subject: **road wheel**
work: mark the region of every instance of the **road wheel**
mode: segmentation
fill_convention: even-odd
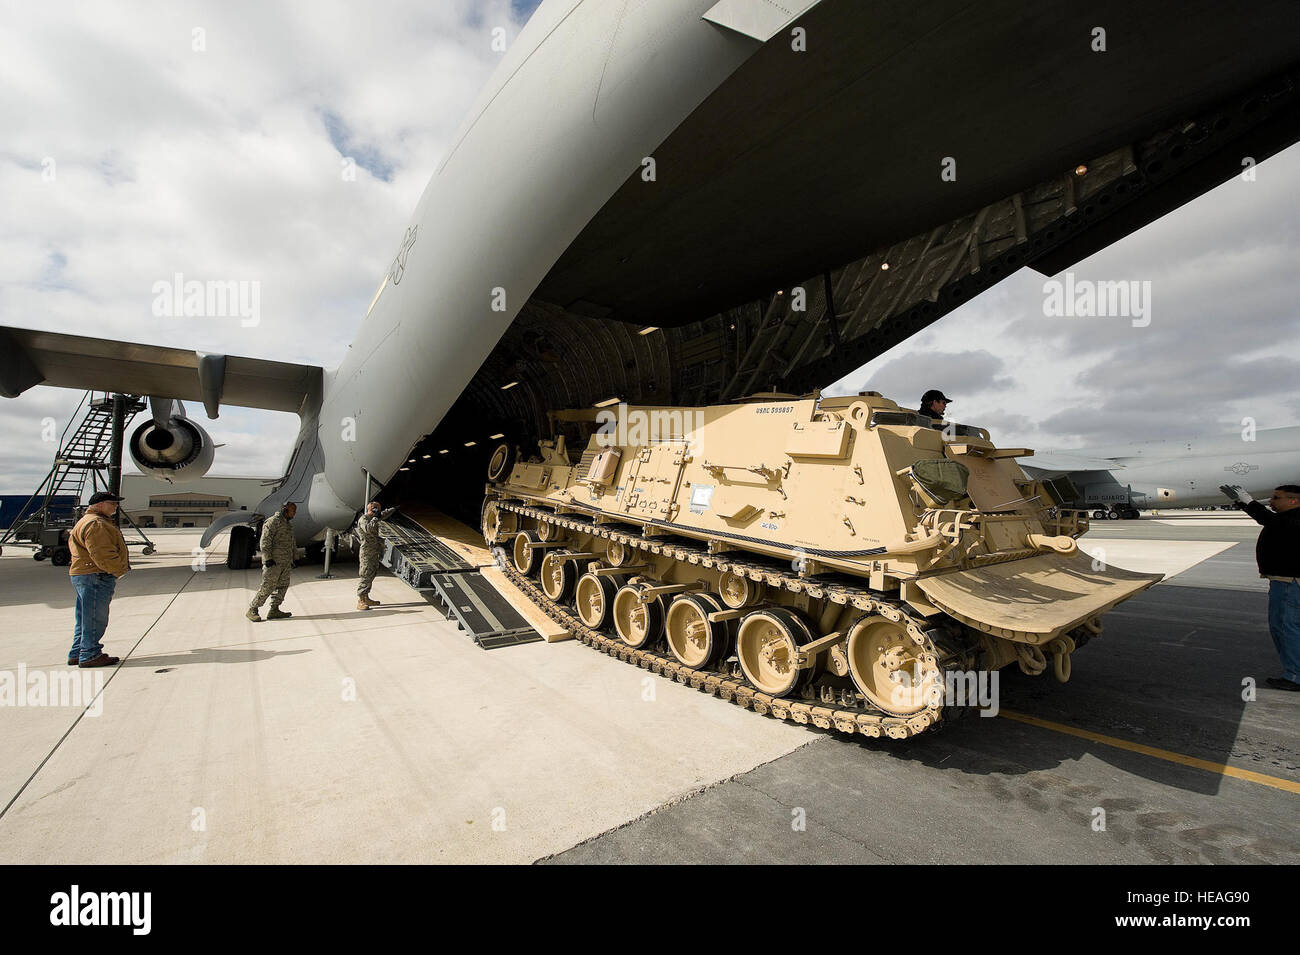
[[[567,601],[574,588],[577,577],[577,561],[563,557],[573,552],[562,548],[548,551],[541,563],[540,574],[541,585],[544,592],[552,601],[559,603]]]
[[[665,618],[665,632],[670,650],[679,662],[693,669],[713,668],[715,664],[729,655],[734,635],[734,622],[728,621],[709,622],[708,615],[724,608],[719,596],[711,594],[685,594],[677,597],[669,607]]]
[[[878,615],[869,615],[859,619],[850,630],[847,645],[847,653],[851,675],[857,688],[873,705],[895,716],[913,716],[935,703],[935,692],[943,693],[943,678],[931,647],[916,644],[902,624]]]
[[[614,626],[618,635],[628,646],[640,649],[648,646],[658,639],[663,631],[665,613],[662,597],[655,597],[643,604],[639,599],[642,591],[652,586],[643,580],[623,585],[615,594],[613,609]]]
[[[540,542],[540,538],[536,531],[520,531],[515,537],[512,549],[512,556],[515,567],[518,572],[527,576],[533,574],[538,568],[541,562],[539,555],[540,551],[531,545]]]
[[[757,690],[775,697],[784,697],[798,689],[812,674],[811,668],[800,669],[797,664],[798,647],[813,640],[806,624],[792,611],[778,607],[770,607],[749,613],[741,620],[737,634],[737,656],[746,678]]]
[[[586,573],[579,578],[575,586],[574,605],[579,617],[586,626],[596,630],[603,630],[608,626],[612,618],[613,603],[617,590],[626,583],[626,578],[618,575],[609,576]]]

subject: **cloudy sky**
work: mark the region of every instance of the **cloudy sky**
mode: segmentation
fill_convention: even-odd
[[[324,365],[337,364],[398,244],[416,200],[475,96],[499,60],[493,30],[513,41],[537,0],[397,0],[371,5],[325,0],[296,8],[284,3],[25,3],[0,0],[0,128],[0,324]],[[1128,279],[1151,282],[1151,324],[1136,328],[1126,319],[1046,318],[1042,276],[1024,271],[837,384],[839,391],[873,388],[911,405],[928,384],[954,395],[953,417],[989,427],[1007,444],[1065,447],[1233,428],[1248,414],[1263,428],[1300,422],[1297,302],[1300,298],[1300,151],[1294,149],[1258,166],[1255,182],[1234,181],[1074,268],[1080,279]],[[55,449],[42,435],[46,418],[63,425],[81,395],[37,387],[17,400],[0,401],[0,434],[5,439],[0,493],[28,493],[45,473]],[[277,476],[298,426],[295,416],[228,408],[215,423],[194,412],[221,443],[213,473]],[[260,322],[248,328],[237,318],[173,318],[153,315],[153,285],[180,272],[186,279],[260,282]]]
[[[1252,417],[1260,429],[1300,424],[1300,270],[1300,147],[1293,147],[1256,166],[1253,181],[1236,178],[1072,268],[1075,283],[1119,281],[1149,283],[1149,314],[1143,317],[1049,317],[1045,312],[1047,277],[1025,269],[835,384],[835,394],[872,389],[914,405],[925,388],[938,387],[954,399],[948,416],[989,428],[1002,444],[1059,449],[1215,433],[1239,434],[1243,418]]]

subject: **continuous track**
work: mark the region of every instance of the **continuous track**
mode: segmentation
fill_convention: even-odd
[[[609,655],[764,715],[845,733],[904,739],[936,726],[946,716],[940,701],[911,716],[896,716],[866,705],[848,706],[835,702],[779,698],[760,692],[735,673],[688,668],[664,651],[631,648],[618,637],[586,626],[572,608],[553,602],[530,578],[520,573],[507,558],[498,561],[513,583],[554,620],[574,634],[582,643]],[[630,549],[731,573],[797,594],[826,599],[902,623],[915,644],[932,649],[942,670],[971,664],[970,653],[952,647],[938,628],[928,627],[895,602],[880,597],[872,591],[841,581],[803,577],[727,553],[711,554],[705,549],[683,541],[642,537],[638,528],[596,523],[593,519],[577,513],[560,514],[548,509],[500,500],[494,502],[499,509],[545,524],[618,542]]]

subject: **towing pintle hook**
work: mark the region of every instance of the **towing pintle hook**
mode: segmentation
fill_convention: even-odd
[[[1048,644],[1048,650],[1053,654],[1053,672],[1056,679],[1062,683],[1068,682],[1072,671],[1071,654],[1076,650],[1076,645],[1072,638],[1066,635],[1061,635]]]

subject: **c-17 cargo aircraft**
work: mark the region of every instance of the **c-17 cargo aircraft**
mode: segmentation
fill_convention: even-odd
[[[1057,4],[830,0],[545,0],[509,50],[436,168],[346,355],[331,368],[0,327],[0,393],[12,398],[39,384],[150,396],[155,412],[128,444],[140,468],[180,480],[201,476],[211,461],[211,438],[178,404],[197,401],[214,420],[224,405],[297,412],[302,424],[285,474],[252,514],[231,514],[206,530],[204,545],[236,521],[259,520],[289,500],[299,503],[294,532],[304,544],[351,525],[374,480],[435,493],[444,507],[477,517],[492,435],[520,445],[547,435],[547,412],[619,398],[632,404],[693,405],[724,402],[769,389],[798,395],[837,379],[1021,267],[1054,274],[1239,173],[1244,155],[1259,162],[1300,139],[1300,43],[1290,0],[1263,0],[1240,8],[1211,1]]]
[[[1081,496],[1072,504],[1095,511],[1093,517],[1137,518],[1139,508],[1178,508],[1225,504],[1225,498],[1218,488],[1222,483],[1242,485],[1253,495],[1265,499],[1276,486],[1295,483],[1300,475],[1300,426],[1251,432],[1162,440],[1060,452],[1039,452],[1021,462],[1025,472],[1036,478],[1068,477]]]

